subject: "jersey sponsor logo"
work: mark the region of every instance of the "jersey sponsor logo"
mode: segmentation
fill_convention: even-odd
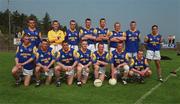
[[[30,48],[27,50],[32,51],[32,49]]]

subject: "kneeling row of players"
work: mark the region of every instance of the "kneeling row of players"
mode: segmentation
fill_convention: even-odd
[[[123,84],[127,84],[127,79],[130,78],[135,78],[139,80],[140,82],[144,82],[144,78],[151,75],[151,71],[148,64],[147,60],[143,55],[143,51],[139,50],[137,56],[133,58],[130,59],[124,50],[123,45],[122,43],[118,43],[116,50],[112,51],[109,55],[108,52],[104,51],[104,44],[100,43],[98,45],[98,50],[94,52],[91,52],[91,51],[87,49],[88,44],[87,41],[82,41],[81,44],[81,48],[77,51],[71,48],[69,48],[69,46],[68,42],[63,41],[62,45],[62,49],[58,51],[55,55],[53,51],[50,47],[47,40],[42,40],[41,46],[37,49],[29,42],[25,40],[29,38],[24,36],[23,43],[18,47],[15,60],[16,61],[16,65],[14,66],[12,70],[12,74],[16,80],[16,85],[19,85],[21,81],[21,77],[19,77],[19,73],[23,71],[24,79],[24,84],[25,86],[29,86],[32,74],[34,73],[36,80],[36,86],[40,86],[41,83],[40,78],[40,73],[44,72],[47,77],[46,78],[46,84],[50,84],[53,77],[55,73],[56,85],[57,87],[61,85],[60,74],[64,71],[67,76],[67,84],[70,85],[73,83],[74,77],[75,75],[77,79],[77,85],[80,86],[86,83],[88,79],[89,74],[91,65],[93,66],[94,78],[95,78],[94,85],[97,86],[104,81],[106,74],[105,76],[106,69],[110,62],[111,74],[111,79],[109,82],[115,83],[116,82],[118,73],[121,73],[121,77],[122,81]]]

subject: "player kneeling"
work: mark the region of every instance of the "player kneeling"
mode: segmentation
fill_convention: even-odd
[[[22,72],[23,72],[24,78],[24,86],[29,86],[31,78],[31,77],[33,74],[33,70],[35,66],[34,64],[35,54],[36,49],[32,43],[30,41],[30,37],[28,35],[24,35],[22,40],[22,44],[20,44],[17,48],[16,57],[15,59],[16,65],[13,67],[12,72],[13,77],[16,79],[16,85],[19,85],[21,81],[20,74]]]
[[[65,73],[67,76],[67,84],[70,85],[72,84],[74,78],[74,74],[75,68],[78,62],[77,59],[78,58],[77,51],[74,49],[69,47],[69,46],[68,42],[64,41],[62,43],[62,48],[58,53],[57,66],[55,68],[56,84],[57,88],[58,87],[61,85],[60,78],[60,73],[63,71],[65,71]]]
[[[128,60],[128,56],[126,52],[125,52],[123,48],[123,44],[122,43],[118,43],[117,46],[116,50],[112,51],[111,56],[110,54],[111,58],[110,60],[111,64],[111,75],[112,79],[116,79],[117,81],[117,74],[121,74],[122,72],[122,80],[123,84],[127,84],[127,80],[129,71]]]
[[[81,86],[81,83],[85,84],[87,81],[89,74],[89,70],[90,72],[89,68],[92,63],[93,54],[88,48],[87,50],[88,45],[87,41],[82,41],[81,44],[81,49],[78,50],[79,58],[79,62],[77,68],[77,85],[80,86]]]
[[[109,56],[108,52],[104,51],[104,44],[103,43],[99,43],[98,46],[98,50],[94,52],[94,61],[93,59],[94,63],[94,71],[95,79],[99,79],[103,82],[105,78],[106,66],[107,68],[109,60]]]
[[[149,67],[148,61],[147,60],[143,55],[143,51],[139,50],[137,56],[133,58],[132,63],[134,64],[131,65],[131,69],[129,73],[129,75],[137,79],[139,79],[137,80],[141,83],[144,83],[144,79],[145,77],[149,77],[152,73]]]
[[[49,42],[45,39],[43,39],[40,47],[37,51],[36,56],[36,66],[35,70],[36,82],[36,87],[40,86],[40,72],[44,72],[47,77],[46,80],[45,84],[48,85],[51,83],[52,77],[54,73],[53,69],[53,65],[55,61],[54,53],[53,52],[51,47],[49,47]]]

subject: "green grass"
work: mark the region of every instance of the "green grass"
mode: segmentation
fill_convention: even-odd
[[[11,75],[11,68],[13,67],[14,63],[14,53],[2,53],[1,51],[0,56],[0,104],[36,104],[48,104],[52,103],[65,104],[121,104],[131,104],[135,103],[138,99],[153,87],[159,83],[157,80],[156,70],[154,64],[154,62],[151,62],[151,66],[153,73],[153,75],[148,79],[146,79],[146,84],[131,83],[125,86],[120,83],[116,84],[118,85],[112,86],[108,85],[108,81],[106,80],[104,84],[101,88],[96,88],[93,86],[93,82],[91,80],[85,85],[81,88],[77,87],[75,84],[71,86],[67,86],[64,82],[61,87],[56,88],[54,84],[53,84],[49,86],[42,85],[41,87],[37,88],[34,87],[34,84],[31,84],[30,87],[26,88],[22,86],[18,87],[13,87],[14,81],[13,77]],[[170,77],[167,82],[164,83],[157,89],[145,99],[143,101],[144,104],[150,103],[157,104],[169,104],[180,103],[180,77]],[[169,75],[169,72],[174,69],[177,69],[180,65],[180,56],[176,56],[176,52],[172,51],[162,51],[161,54],[169,57],[173,59],[171,60],[162,61],[161,64],[164,78]],[[177,73],[180,75],[180,72]]]

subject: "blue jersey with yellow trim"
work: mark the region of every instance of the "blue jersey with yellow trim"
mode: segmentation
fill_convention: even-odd
[[[77,51],[72,48],[69,48],[69,51],[67,52],[66,53],[63,49],[59,50],[58,57],[57,61],[63,64],[64,65],[68,66],[72,66],[73,65],[76,60],[77,62],[77,57],[74,55],[77,54]]]
[[[72,32],[69,28],[66,32],[66,35],[65,40],[71,45],[78,45],[79,41],[79,32],[76,30]]]
[[[108,52],[103,52],[103,54],[101,54],[97,51],[94,52],[94,57],[93,62],[95,63],[99,60],[100,61],[107,62],[108,64],[109,60],[109,57]],[[104,67],[104,65],[100,65],[100,67]]]
[[[36,58],[37,62],[36,60],[37,65],[39,63],[42,65],[47,66],[52,62],[50,61],[55,60],[55,58],[53,54],[52,48],[50,47],[49,46],[46,52],[45,52],[40,48],[38,49],[36,54],[37,60]]]
[[[92,62],[92,52],[88,49],[87,48],[86,52],[84,52],[80,49],[79,51],[78,49],[79,59],[79,63],[83,64],[81,65],[86,65],[90,62]]]
[[[125,33],[121,31],[119,32],[112,31],[112,35],[111,33],[110,38],[111,39],[115,37],[123,37]],[[117,47],[117,42],[110,42],[110,47],[115,48]]]
[[[105,35],[107,35],[109,31],[108,28],[100,29],[102,28],[96,28],[97,32],[97,38],[100,34]],[[106,40],[101,41],[105,44],[108,44],[108,41]]]
[[[39,36],[40,31],[37,29],[33,31],[31,31],[27,28],[23,30],[24,34],[26,34],[30,36],[31,43],[38,47],[41,42],[41,40]]]
[[[162,37],[162,36],[158,34],[159,35],[156,35],[148,34],[147,37],[148,38],[147,47],[148,50],[157,51],[159,51],[161,47],[160,43],[162,43],[160,41]]]
[[[31,44],[28,46],[24,46],[24,44],[21,44],[17,47],[16,58],[18,58],[18,62],[21,63],[25,62],[31,58],[35,59],[35,53],[36,49],[33,44],[29,43]],[[31,70],[35,68],[35,65],[33,61],[29,63],[24,65],[23,68],[29,70]]]
[[[140,71],[146,69],[148,66],[149,68],[149,66],[145,57],[141,57],[143,58],[140,60],[137,59],[137,57],[133,57],[133,63],[131,67],[132,68],[133,68]],[[145,60],[146,60],[146,61],[145,62]]]
[[[134,32],[133,32],[129,30],[127,30],[126,33],[126,39],[125,44],[126,48],[125,46],[126,52],[132,52],[130,53],[134,52],[133,53],[138,51],[139,47],[140,37],[140,32],[141,31],[137,30]]]
[[[114,67],[116,67],[120,64],[124,63],[124,62],[128,64],[128,56],[126,52],[124,51],[120,52],[122,53],[117,52],[117,50],[113,50],[115,51],[112,51],[110,56],[111,56],[110,62],[112,62],[110,63],[114,65]]]
[[[85,35],[89,35],[89,34],[93,36],[95,36],[94,32],[94,28],[86,29],[87,28],[83,28],[79,31],[82,32],[80,38],[84,37]],[[95,42],[96,41],[89,39],[87,40],[88,44],[95,44]]]

